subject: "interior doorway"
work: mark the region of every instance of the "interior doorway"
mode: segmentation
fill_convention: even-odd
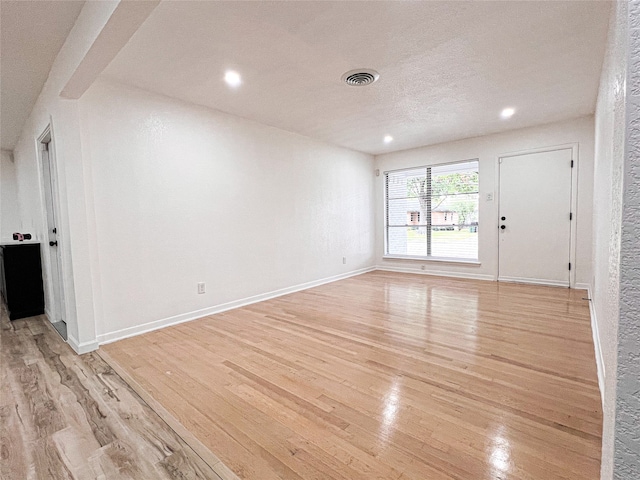
[[[59,205],[58,187],[53,140],[49,126],[39,140],[41,166],[46,218],[47,237],[44,247],[44,257],[47,264],[47,281],[50,292],[49,298],[50,302],[46,310],[49,320],[62,337],[67,341],[67,332],[65,314],[64,291],[62,277],[62,264],[60,238],[58,233]]]
[[[574,148],[570,146],[505,156],[499,158],[499,281],[508,281],[563,286],[572,287],[572,270],[573,242],[572,227],[575,222],[573,191],[575,165]]]

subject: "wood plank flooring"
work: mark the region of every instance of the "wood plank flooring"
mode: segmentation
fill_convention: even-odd
[[[95,353],[78,356],[62,340],[43,316],[9,322],[4,308],[0,305],[1,315],[0,475],[3,480],[112,479],[202,479],[221,480],[213,468],[206,463],[160,419],[156,413]]]
[[[131,377],[242,479],[453,479],[594,480],[600,477],[601,409],[587,302],[584,291],[381,272],[377,271],[121,341],[101,348]]]

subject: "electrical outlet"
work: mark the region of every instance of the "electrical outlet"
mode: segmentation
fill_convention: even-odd
[[[204,294],[205,292],[205,283],[203,282],[199,282],[197,285],[198,294]]]
[[[347,262],[347,261],[346,257],[343,257],[342,262],[344,264],[348,263]]]

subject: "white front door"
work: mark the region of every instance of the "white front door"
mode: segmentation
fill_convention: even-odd
[[[510,156],[500,158],[499,173],[499,280],[570,286],[572,156],[572,148],[563,148],[556,150]]]

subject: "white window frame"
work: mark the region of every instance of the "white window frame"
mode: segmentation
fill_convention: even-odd
[[[480,259],[479,244],[478,246],[478,258],[468,258],[445,257],[392,254],[388,253],[388,227],[387,223],[388,201],[387,182],[388,174],[398,172],[423,168],[433,168],[474,162],[478,162],[478,171],[480,166],[479,158],[473,158],[458,161],[438,163],[414,166],[409,166],[402,168],[384,171],[383,176],[384,221],[383,240],[383,259],[416,260],[430,262],[438,262],[462,264],[481,265]],[[478,183],[478,210],[480,206],[480,184],[481,180],[479,174]],[[478,218],[478,227],[480,222]]]

